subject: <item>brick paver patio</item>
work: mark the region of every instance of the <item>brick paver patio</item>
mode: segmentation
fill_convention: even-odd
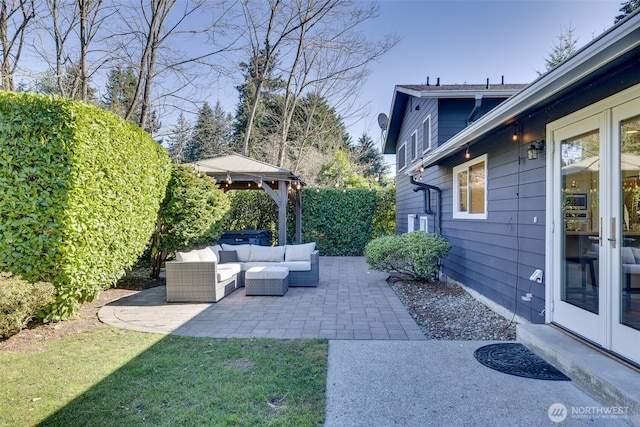
[[[244,338],[252,337],[269,338],[317,338],[359,340],[425,340],[424,336],[395,294],[385,281],[386,275],[378,272],[369,271],[363,257],[320,257],[320,282],[317,288],[305,288],[291,287],[284,296],[246,296],[243,287],[215,304],[198,304],[166,303],[165,287],[149,289],[113,302],[103,307],[99,313],[100,319],[107,324],[141,331],[182,335],[227,338],[233,337]]]

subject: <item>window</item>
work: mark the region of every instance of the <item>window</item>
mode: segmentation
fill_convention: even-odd
[[[416,129],[411,136],[410,143],[410,158],[411,160],[415,160],[418,156],[418,148],[417,135],[417,131]]]
[[[411,232],[415,231],[415,223],[416,215],[414,214],[409,214],[407,217],[407,232]]]
[[[423,140],[422,142],[423,152],[427,152],[427,151],[431,150],[431,116],[429,115],[423,122],[422,126],[423,136]]]
[[[402,144],[398,150],[397,156],[398,170],[403,170],[406,166],[406,144]]]
[[[453,203],[453,218],[479,219],[487,219],[487,213],[486,207],[487,203],[487,185],[486,181],[487,171],[487,156],[486,154],[477,158],[458,166],[453,169],[454,192]]]

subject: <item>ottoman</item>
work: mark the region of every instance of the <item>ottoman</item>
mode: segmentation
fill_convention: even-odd
[[[266,295],[282,296],[288,291],[288,281],[289,269],[286,267],[262,267],[256,266],[248,269],[245,274],[245,290],[247,296]]]

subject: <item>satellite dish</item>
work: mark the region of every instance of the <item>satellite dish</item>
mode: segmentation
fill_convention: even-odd
[[[378,116],[378,123],[382,131],[385,131],[387,128],[389,119],[388,118],[386,114],[382,113],[381,112]]]

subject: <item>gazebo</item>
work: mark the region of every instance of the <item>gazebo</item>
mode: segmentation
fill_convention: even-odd
[[[234,153],[229,155],[201,160],[189,164],[197,170],[215,179],[217,184],[223,191],[234,190],[265,190],[275,202],[278,207],[278,244],[283,246],[286,242],[286,215],[288,201],[290,197],[295,205],[295,243],[301,243],[301,218],[302,202],[301,189],[306,184],[289,170],[271,165],[239,154]]]

